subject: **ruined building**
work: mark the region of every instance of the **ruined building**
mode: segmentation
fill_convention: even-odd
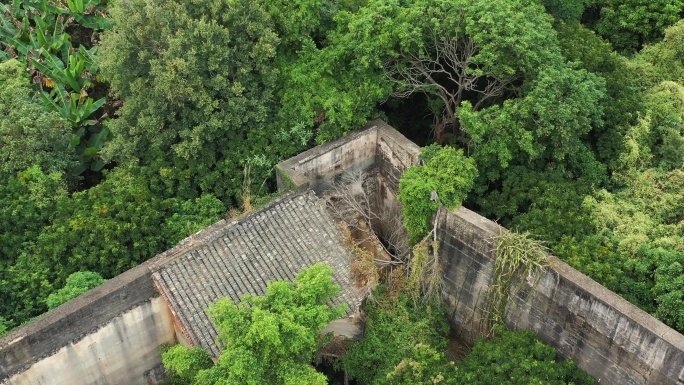
[[[218,297],[229,296],[236,301],[243,293],[262,294],[268,281],[293,278],[301,268],[322,261],[334,266],[334,280],[343,290],[334,302],[348,304],[351,318],[365,292],[354,284],[348,265],[349,254],[338,228],[322,197],[340,176],[355,171],[373,182],[372,208],[379,212],[397,213],[398,180],[406,168],[417,163],[419,148],[380,120],[342,139],[314,148],[277,166],[278,187],[290,192],[236,222],[221,221],[181,242],[178,246],[163,253],[50,312],[0,340],[0,384],[156,384],[162,376],[160,345],[178,343],[203,347],[217,356],[216,332],[204,310]],[[539,281],[524,281],[508,306],[507,325],[514,329],[531,329],[566,358],[570,358],[603,384],[684,384],[684,336],[634,306],[551,255],[552,267],[543,273]],[[444,300],[449,307],[452,326],[464,336],[476,336],[480,331],[484,297],[491,278],[496,237],[505,229],[462,207],[452,212],[441,208],[435,218],[444,286]],[[383,237],[384,225],[378,223],[378,231]]]

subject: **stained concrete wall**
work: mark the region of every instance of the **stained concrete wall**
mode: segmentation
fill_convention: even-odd
[[[161,343],[172,344],[175,340],[172,317],[163,299],[156,297],[116,317],[96,331],[75,342],[69,343],[50,356],[34,364],[27,370],[8,379],[5,383],[9,385],[87,384],[141,384],[146,382],[145,375],[149,370],[161,364],[158,349]]]
[[[560,354],[577,362],[578,366],[600,380],[601,384],[629,385],[634,384],[684,384],[684,337],[680,334],[553,256],[549,256],[553,268],[545,272],[535,287],[535,280],[530,278],[515,292],[514,299],[508,305],[507,326],[515,330],[532,329],[546,343],[557,348]],[[453,324],[466,337],[478,336],[483,330],[484,304],[495,258],[496,238],[504,229],[483,217],[464,208],[455,211],[441,210],[437,216],[438,228],[439,252],[445,286],[445,299],[452,310],[450,317]]]
[[[345,173],[356,172],[368,172],[377,168],[387,179],[393,190],[398,192],[398,182],[405,169],[412,165],[417,164],[420,147],[407,139],[392,127],[380,120],[374,120],[359,130],[350,133],[344,137],[309,150],[278,164],[276,168],[277,181],[279,190],[285,190],[301,188],[310,188],[320,195],[330,188],[339,176]]]
[[[131,384],[147,384],[150,376],[145,373],[161,365],[161,357],[158,349],[161,344],[176,342],[171,314],[153,285],[150,270],[160,259],[155,258],[114,278],[49,312],[24,327],[12,332],[0,341],[0,384]]]
[[[309,188],[315,191],[319,195],[333,185],[337,177],[346,172],[366,172],[374,165],[377,140],[377,126],[385,123],[379,121],[374,121],[365,126],[362,130],[352,132],[344,137],[306,151],[277,165],[276,170],[278,190],[287,190],[301,188]]]
[[[638,384],[684,384],[684,336],[675,331],[554,257],[549,256],[554,267],[543,275],[533,291],[534,280],[526,281],[516,292],[508,314],[507,325],[516,330],[533,329],[544,342],[557,348],[561,356],[575,360],[580,367],[605,384],[625,385]],[[339,174],[350,168],[367,170],[378,182],[374,203],[376,210],[394,210],[400,205],[396,200],[399,180],[406,168],[416,164],[419,148],[383,122],[375,120],[360,131],[332,143],[311,150],[279,165],[279,187],[286,187],[311,186],[320,194]],[[453,213],[442,209],[437,216],[439,248],[445,286],[445,300],[451,309],[450,318],[453,325],[464,337],[474,339],[487,331],[483,319],[484,302],[491,277],[497,235],[506,230],[474,212],[462,208]]]

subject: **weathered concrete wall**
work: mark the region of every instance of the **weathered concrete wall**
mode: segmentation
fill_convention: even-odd
[[[336,177],[344,173],[355,172],[366,172],[374,165],[377,142],[377,126],[385,123],[378,121],[373,121],[360,130],[352,132],[344,137],[306,151],[277,165],[276,170],[278,189],[283,190],[302,188],[310,188],[320,195],[334,183]]]
[[[545,343],[556,347],[562,356],[573,359],[579,366],[604,384],[626,385],[635,384],[684,384],[684,336],[670,328],[551,255],[552,269],[544,273],[533,291],[534,280],[526,281],[509,304],[507,326],[515,330],[530,329],[535,331]],[[441,210],[437,217],[439,248],[445,286],[445,298],[452,310],[451,321],[465,337],[477,336],[481,331],[484,303],[495,257],[496,237],[503,229],[494,223],[464,208],[453,212]]]
[[[401,206],[396,199],[400,177],[406,169],[418,163],[419,147],[383,121],[375,119],[363,128],[335,141],[319,146],[281,163],[276,168],[279,190],[302,188],[311,188],[320,196],[325,193],[342,174],[353,172],[364,172],[373,179],[372,209],[377,213],[382,213],[381,218],[398,217],[400,227]],[[374,228],[382,238],[388,239],[387,233],[391,232],[396,237],[397,223],[387,226],[383,223],[373,223]]]
[[[117,277],[42,316],[37,320],[3,338],[0,342],[0,381],[27,369],[35,363],[53,354],[62,348],[82,339],[87,335],[103,326],[119,315],[145,303],[159,295],[153,287],[148,269],[144,264],[124,273]]]
[[[328,189],[340,175],[352,172],[369,172],[376,169],[387,187],[392,191],[392,196],[396,196],[399,180],[404,171],[409,167],[417,164],[420,147],[410,141],[392,127],[379,119],[371,122],[361,129],[348,134],[347,136],[304,152],[277,165],[276,170],[278,189],[283,190],[302,188],[310,188],[320,195]]]
[[[79,341],[64,346],[54,354],[36,363],[27,370],[10,378],[6,383],[10,385],[86,384],[145,384],[145,372],[161,364],[158,348],[162,343],[173,344],[176,339],[170,312],[161,297],[156,297],[116,317],[95,332],[87,335]]]
[[[161,359],[159,345],[176,343],[173,316],[154,286],[151,275],[159,265],[188,249],[202,242],[204,237],[210,236],[214,227],[226,225],[223,220],[184,240],[177,246],[120,275],[43,315],[36,320],[0,339],[0,384],[122,384],[129,385],[146,384],[157,377]]]

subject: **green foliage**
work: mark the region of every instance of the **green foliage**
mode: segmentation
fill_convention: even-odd
[[[9,60],[0,64],[0,117],[0,183],[6,183],[9,178],[33,165],[39,166],[45,173],[56,172],[65,173],[73,168],[75,164],[74,154],[70,146],[70,129],[67,123],[54,114],[45,112],[40,106],[32,101],[30,84],[24,67],[17,60]]]
[[[73,194],[72,198],[59,202],[57,216],[51,225],[45,228],[38,240],[38,253],[51,263],[54,272],[60,280],[65,279],[68,274],[85,269],[98,272],[105,277],[112,277],[140,263],[173,245],[193,232],[216,221],[225,209],[221,203],[209,195],[187,202],[175,199],[162,199],[152,194],[149,181],[134,170],[121,167],[107,174],[104,181],[89,190]]]
[[[382,289],[376,296],[376,301],[367,301],[365,306],[366,314],[365,335],[363,339],[353,344],[348,353],[341,358],[341,364],[351,378],[356,379],[362,384],[381,384],[394,383],[402,376],[397,373],[394,382],[388,382],[387,377],[404,359],[414,359],[426,352],[420,349],[416,350],[416,346],[420,344],[428,346],[437,351],[443,351],[446,347],[447,341],[445,337],[448,333],[449,329],[443,309],[423,302],[415,302],[408,296],[401,293],[397,299],[393,296],[383,294]]]
[[[655,270],[655,284],[652,289],[657,305],[655,316],[680,331],[684,330],[684,253],[680,251],[660,249],[661,256],[653,262],[657,263]]]
[[[104,181],[91,189],[68,196],[60,173],[45,175],[38,166],[33,166],[0,186],[0,295],[10,300],[0,303],[0,314],[20,323],[44,310],[46,298],[53,291],[52,285],[61,286],[71,273],[86,270],[94,271],[108,278],[117,275],[174,245],[180,240],[219,219],[225,211],[225,205],[209,194],[193,200],[161,199],[152,194],[149,181],[133,170],[119,168],[107,174]]]
[[[665,29],[679,20],[684,6],[684,1],[680,0],[597,0],[596,5],[600,10],[600,17],[595,26],[596,31],[606,38],[619,52],[631,53],[640,50],[643,45],[654,42],[661,38]]]
[[[103,35],[100,60],[103,74],[111,83],[113,94],[124,101],[118,118],[107,125],[115,136],[105,150],[108,158],[124,164],[140,164],[149,167],[151,182],[167,187],[164,197],[195,198],[204,193],[213,195],[226,203],[238,201],[242,190],[243,167],[258,155],[262,157],[259,166],[252,164],[253,192],[270,175],[271,167],[291,148],[288,142],[279,142],[269,124],[275,106],[274,93],[280,74],[275,62],[280,39],[273,29],[273,21],[261,1],[242,0],[227,2],[210,0],[194,1],[171,1],[134,0],[114,3],[110,9],[115,28]]]
[[[193,234],[213,223],[225,212],[225,207],[221,201],[209,194],[205,194],[198,198],[191,200],[184,201],[175,199],[171,200],[170,210],[173,214],[166,218],[162,230],[163,235],[171,245],[175,244],[184,238]]]
[[[4,276],[1,268],[13,264],[22,252],[38,237],[44,226],[48,225],[55,217],[59,203],[67,198],[67,190],[61,174],[54,172],[46,175],[38,166],[33,166],[0,183],[0,277]],[[0,302],[0,307],[7,304]]]
[[[430,220],[440,204],[451,209],[459,207],[473,185],[477,172],[473,160],[464,156],[463,151],[448,147],[443,147],[435,154],[433,149],[429,150],[431,157],[424,165],[411,167],[405,172],[400,181],[398,199],[402,204],[404,216],[404,223],[410,234],[410,242],[415,243],[421,240],[431,229]],[[439,202],[431,200],[433,190],[438,193]]]
[[[195,377],[198,375],[199,371],[211,368],[213,366],[213,362],[209,354],[201,348],[197,347],[187,348],[182,345],[176,345],[162,352],[162,362],[167,371],[170,375],[168,381],[172,384],[176,385],[187,384],[191,384]]]
[[[578,63],[579,67],[597,75],[605,79],[607,97],[601,100],[604,112],[603,119],[605,123],[603,126],[593,126],[590,135],[590,143],[595,146],[597,158],[601,161],[610,165],[623,150],[622,146],[623,138],[628,126],[635,123],[636,118],[643,109],[643,100],[639,78],[641,74],[628,60],[614,51],[611,45],[593,32],[579,23],[570,21],[556,24],[559,41],[563,54],[568,61]]]
[[[663,81],[675,81],[681,83],[684,81],[684,39],[684,20],[681,20],[676,23],[665,30],[665,35],[662,41],[647,46],[635,57],[634,61],[636,68],[640,70],[641,80],[644,90],[652,87]]]
[[[52,282],[54,276],[43,259],[28,251],[19,255],[12,264],[4,266],[0,274],[0,295],[4,299],[0,305],[0,314],[12,319],[14,326],[25,322],[47,310],[45,300],[54,290]]]
[[[666,81],[652,88],[646,96],[646,118],[650,124],[649,131],[645,145],[653,155],[652,165],[665,170],[670,170],[684,166],[684,86],[678,83]]]
[[[536,79],[530,82],[524,97],[505,101],[501,107],[497,105],[480,111],[473,111],[470,103],[465,102],[459,111],[464,131],[471,136],[474,149],[473,157],[488,180],[499,178],[502,170],[513,164],[531,163],[538,164],[537,168],[545,168],[550,161],[579,176],[592,170],[591,178],[601,178],[600,168],[585,140],[592,127],[601,125],[602,108],[601,101],[605,95],[605,83],[601,78],[584,70],[578,70],[565,65],[554,67],[548,66],[540,69]]]
[[[447,385],[458,385],[456,376],[457,368],[454,362],[447,362],[444,354],[439,352],[435,349],[428,345],[422,344],[418,344],[409,352],[409,356],[405,358],[395,367],[393,371],[387,374],[387,379],[386,384],[391,385],[402,385],[406,384],[423,385],[432,385],[436,384]]]
[[[533,233],[535,237],[554,244],[564,236],[573,236],[582,237],[592,234],[594,230],[589,212],[583,206],[583,200],[594,191],[592,183],[585,178],[571,179],[558,169],[550,169],[540,172],[521,166],[513,166],[506,171],[501,187],[486,194],[476,200],[481,214],[495,219],[504,226],[512,230]]]
[[[454,363],[447,360],[444,353],[447,341],[445,337],[448,330],[445,313],[438,308],[422,302],[416,302],[401,293],[398,297],[389,296],[381,289],[375,301],[368,301],[365,307],[367,313],[366,334],[362,340],[354,343],[347,354],[341,357],[341,364],[351,378],[364,385],[435,384],[455,385],[460,384],[576,384],[593,384],[595,380],[578,369],[572,361],[555,362],[556,350],[544,344],[531,331],[513,332],[500,325],[494,328],[495,339],[479,339],[470,353],[461,361]]]
[[[204,362],[202,355],[179,348],[171,353],[164,353],[163,357],[166,368],[188,379],[193,377],[192,384],[226,384],[255,385],[260,384],[311,385],[327,383],[326,377],[314,369],[310,364],[316,351],[321,347],[322,339],[320,332],[328,323],[344,314],[344,308],[331,308],[327,303],[340,289],[332,283],[332,267],[322,264],[317,264],[300,272],[294,282],[270,282],[264,296],[245,295],[239,305],[226,298],[214,303],[208,310],[219,332],[219,340],[224,346],[223,352],[214,366],[207,369],[200,369]]]
[[[105,97],[95,100],[89,96],[88,91],[94,88],[98,70],[95,58],[97,47],[90,48],[94,36],[97,32],[110,26],[104,10],[107,1],[95,0],[68,0],[66,6],[61,7],[45,0],[29,0],[27,1],[14,1],[9,4],[0,4],[0,37],[1,59],[17,58],[32,75],[34,82],[39,85],[40,102],[47,110],[57,113],[66,121],[70,123],[74,134],[73,144],[80,159],[80,164],[73,170],[74,174],[81,174],[87,167],[97,172],[105,165],[99,157],[99,151],[108,132],[102,132],[94,115],[105,102]]]
[[[164,211],[168,208],[168,204],[153,196],[150,191],[148,182],[132,171],[128,172],[125,168],[120,168],[106,175],[106,179],[98,185],[86,191],[74,193],[71,199],[61,201],[58,205],[58,212],[52,224],[45,228],[38,240],[38,253],[49,263],[59,279],[64,280],[71,273],[82,270],[95,271],[108,278],[125,271],[161,251],[168,245],[160,230],[160,226],[164,221]]]
[[[458,365],[457,377],[458,383],[473,385],[489,385],[493,384],[514,385],[542,384],[547,385],[583,384],[588,385],[594,384],[596,380],[577,368],[575,363],[570,360],[556,362],[556,349],[544,344],[531,331],[513,332],[500,327],[497,331],[497,337],[493,339],[482,339],[478,340],[472,350]]]
[[[49,309],[51,310],[68,301],[105,282],[101,275],[94,272],[82,271],[71,274],[66,280],[66,283],[64,287],[49,295],[46,302]]]
[[[314,132],[314,142],[321,143],[335,139],[354,129],[363,126],[369,119],[379,116],[376,104],[388,97],[392,87],[380,69],[376,56],[370,58],[365,50],[373,50],[357,40],[357,29],[368,24],[357,20],[366,18],[364,7],[360,13],[352,15],[344,12],[336,16],[338,28],[328,36],[327,45],[319,49],[313,41],[305,42],[297,60],[286,66],[282,71],[284,84],[279,96],[281,107],[278,113],[278,125],[287,128],[299,125],[305,129]]]
[[[579,21],[587,6],[595,0],[541,0],[548,13],[561,20],[574,21]]]
[[[6,320],[4,317],[0,316],[0,338],[1,338],[7,333],[9,328],[11,324],[11,321]]]
[[[684,318],[679,309],[684,296],[679,271],[684,253],[684,240],[681,235],[684,224],[680,215],[682,209],[684,176],[680,169],[667,172],[654,169],[647,169],[629,175],[625,180],[627,186],[613,193],[603,190],[585,199],[584,207],[590,215],[594,229],[593,234],[580,237],[564,236],[554,248],[554,252],[573,266],[646,311],[651,313],[679,331]]]

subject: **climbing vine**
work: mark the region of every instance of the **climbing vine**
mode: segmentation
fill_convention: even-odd
[[[442,288],[442,272],[438,257],[438,253],[439,243],[425,239],[413,248],[413,257],[409,262],[409,269],[407,291],[417,300],[421,298],[427,302],[439,301]]]
[[[533,279],[532,290],[534,291],[541,277],[540,273],[549,267],[550,263],[541,242],[532,238],[529,233],[517,233],[506,231],[497,236],[497,245],[495,251],[496,256],[492,279],[487,292],[485,309],[486,317],[484,318],[485,326],[490,332],[494,330],[494,326],[504,323],[507,313],[507,304],[512,297],[512,294],[523,286],[526,280]],[[513,283],[519,281],[518,286],[513,290]]]

